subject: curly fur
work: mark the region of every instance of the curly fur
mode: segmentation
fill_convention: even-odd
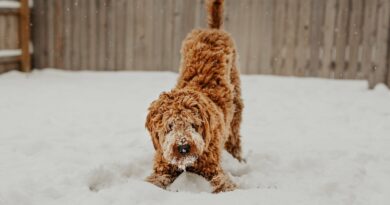
[[[163,92],[158,99],[151,103],[146,121],[146,127],[150,133],[155,150],[153,172],[146,180],[160,187],[165,188],[170,184],[184,171],[193,172],[202,176],[214,187],[213,193],[232,190],[237,187],[224,172],[220,164],[222,148],[224,148],[238,160],[242,162],[240,136],[239,131],[243,106],[241,95],[239,73],[237,66],[236,52],[233,41],[229,34],[219,29],[222,24],[222,17],[223,0],[210,0],[208,4],[209,18],[209,29],[197,29],[190,32],[184,41],[181,49],[182,59],[180,69],[180,73],[176,87],[168,92]],[[183,143],[191,145],[190,151],[185,155],[180,154],[177,147]]]

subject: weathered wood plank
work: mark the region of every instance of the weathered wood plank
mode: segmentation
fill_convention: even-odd
[[[40,29],[41,24],[38,21],[40,12],[38,11],[36,11],[37,5],[38,3],[38,7],[41,2],[41,0],[38,0],[33,3],[35,3],[35,7],[32,8],[31,15],[31,39],[34,51],[32,58],[32,68],[34,68],[38,67],[39,63],[39,57],[40,56],[36,55],[41,53],[40,51],[39,40],[39,36],[42,29]],[[0,40],[1,38],[1,29],[0,30]],[[1,48],[1,39],[0,41],[0,50]],[[2,19],[0,16],[0,22],[1,22],[1,18]],[[1,27],[1,23],[0,24],[0,28]]]
[[[80,39],[81,27],[80,18],[82,15],[79,3],[80,3],[80,0],[73,0],[71,7],[72,17],[72,66],[71,70],[80,70],[81,68],[81,59],[80,61],[81,53]]]
[[[261,55],[257,62],[259,68],[258,68],[256,73],[271,74],[272,74],[272,53],[273,47],[272,43],[273,37],[273,30],[272,30],[274,22],[273,21],[274,9],[274,5],[273,0],[263,0],[262,2],[263,4],[261,8],[261,16],[262,28],[260,34],[258,34],[262,36],[262,41],[260,42],[260,46],[261,50],[259,51]]]
[[[15,61],[1,62],[0,65],[0,74],[3,73],[10,71],[19,69],[20,67],[20,62],[19,64],[20,59],[19,59]]]
[[[182,7],[183,9],[183,1],[174,1],[174,15],[173,34],[174,37],[173,42],[173,50],[170,52],[173,52],[173,66],[171,69],[176,72],[179,70],[181,56],[180,55],[181,41],[183,40],[181,37],[181,33],[182,33],[181,29],[183,13]]]
[[[47,34],[48,26],[50,26],[46,23],[47,13],[47,8],[46,4],[44,0],[39,0],[41,5],[41,7],[38,11],[40,12],[40,15],[39,22],[41,26],[41,31],[40,40],[38,45],[41,49],[40,48],[41,52],[40,57],[39,57],[41,65],[39,68],[43,68],[47,67],[47,43]]]
[[[95,70],[97,66],[97,60],[98,62],[97,53],[97,34],[99,31],[97,26],[98,22],[98,17],[99,19],[98,12],[99,12],[97,8],[97,0],[88,0],[88,32],[87,30],[88,36],[88,57],[89,61],[88,64],[88,69]]]
[[[346,57],[347,36],[347,31],[348,15],[349,9],[348,11],[349,1],[347,0],[339,0],[339,4],[337,14],[336,38],[336,59],[335,78],[339,79],[344,78],[344,71],[346,67],[346,62],[345,55]]]
[[[63,32],[63,38],[64,36],[63,43],[64,52],[63,61],[63,68],[67,70],[73,69],[72,68],[72,47],[73,49],[72,40],[72,35],[73,31],[72,22],[72,11],[73,13],[72,1],[63,1],[64,18],[62,23],[64,28]]]
[[[373,75],[374,75],[369,81],[369,88],[374,88],[376,84],[382,83],[386,83],[387,61],[387,50],[389,34],[390,14],[390,2],[387,0],[379,0],[378,11],[377,31],[376,44],[375,67]]]
[[[111,32],[107,30],[107,17],[106,19],[107,14],[106,9],[107,11],[107,0],[98,0],[97,9],[99,11],[98,16],[98,28],[97,37],[98,41],[97,44],[98,58],[98,62],[97,69],[99,70],[103,70],[107,69],[107,60],[106,51],[108,47],[106,43],[106,38],[107,32]]]
[[[164,36],[163,32],[154,32],[152,31],[153,37],[153,65],[153,69],[165,70],[163,63],[163,58],[162,58],[164,50],[163,45]],[[164,10],[164,5],[166,2],[159,0],[153,0],[153,15],[152,30],[159,31],[163,31],[164,29],[164,12],[166,12],[165,8]]]
[[[334,73],[334,59],[333,59],[335,40],[336,15],[337,11],[336,4],[337,6],[337,0],[328,0],[326,1],[325,10],[325,14],[323,36],[323,54],[320,73],[319,72],[319,77],[322,77],[327,78],[331,77],[331,73]]]
[[[47,40],[46,38],[47,44],[47,66],[51,68],[54,68],[55,66],[55,39],[55,16],[55,6],[54,1],[46,1],[47,11]]]
[[[135,14],[136,14],[135,19],[135,41],[134,56],[134,60],[135,64],[134,66],[134,70],[141,70],[145,68],[146,53],[145,44],[146,46],[145,39],[145,1],[143,0],[136,0],[135,7],[136,7]]]
[[[260,53],[261,47],[261,42],[263,42],[263,36],[259,35],[263,27],[261,19],[261,9],[262,5],[260,4],[263,3],[260,0],[256,1],[252,1],[249,10],[252,15],[249,22],[249,27],[248,32],[250,33],[250,37],[249,41],[252,42],[252,46],[248,46],[248,56],[245,61],[247,62],[246,65],[246,71],[244,71],[248,74],[251,74],[256,73],[259,68],[259,66],[258,62],[260,61],[260,57],[262,54]]]
[[[154,45],[153,36],[154,28],[153,30],[154,21],[153,23],[154,18],[153,7],[154,7],[153,2],[153,0],[144,0],[145,2],[144,13],[144,20],[145,24],[144,25],[145,29],[144,36],[145,59],[143,63],[143,68],[140,68],[146,70],[152,70],[157,69],[159,68],[154,68],[155,59],[154,58],[153,53]]]
[[[190,32],[195,28],[195,22],[196,12],[194,8],[196,4],[196,1],[192,0],[184,0],[183,3],[181,11],[182,19],[181,25],[180,42],[180,46],[182,42],[188,34]]]
[[[363,1],[361,0],[353,0],[355,1],[351,1],[351,11],[349,25],[349,49],[348,64],[347,69],[345,74],[345,78],[350,79],[355,79],[359,68],[358,69],[359,55],[358,57],[360,46],[362,33],[361,26],[363,11]]]
[[[0,57],[0,64],[15,62],[17,62],[21,60],[21,56],[11,56],[9,57]]]
[[[64,56],[63,37],[64,33],[63,28],[64,24],[56,22],[63,22],[64,16],[64,9],[63,2],[59,1],[54,1],[54,13],[55,15],[53,16],[55,24],[54,29],[54,67],[59,68],[63,68],[64,66],[63,58]]]
[[[295,66],[296,41],[298,18],[298,0],[290,0],[288,1],[287,2],[287,15],[285,37],[286,48],[285,63],[282,71],[283,75],[293,75]]]
[[[42,1],[42,18],[40,22],[41,22],[43,26],[42,33],[42,37],[40,42],[42,49],[41,60],[42,64],[42,68],[45,68],[49,66],[48,62],[48,58],[49,46],[48,47],[49,41],[48,42],[49,37],[48,32],[49,34],[49,29],[50,25],[48,23],[49,14],[48,10],[48,6],[46,1]]]
[[[322,43],[323,38],[324,8],[324,1],[322,0],[312,0],[311,12],[310,31],[310,61],[308,73],[308,76],[318,76],[318,75],[320,68],[320,49],[323,43],[323,41]]]
[[[207,14],[205,4],[205,0],[196,0],[195,9],[195,28],[206,28],[207,26]],[[227,12],[224,12],[225,16],[225,22],[223,26],[226,28],[226,24],[229,19],[228,17],[229,13]],[[225,1],[225,11],[227,10],[231,1]]]
[[[13,8],[0,8],[0,15],[18,15],[19,13],[19,9]]]
[[[116,39],[115,41],[117,29],[115,22],[115,10],[114,4],[118,2],[116,1],[108,0],[106,6],[107,10],[106,11],[107,13],[106,18],[107,26],[105,31],[106,35],[105,41],[107,46],[105,51],[107,60],[106,67],[107,70],[114,70],[115,64],[115,50],[116,44],[115,46]]]
[[[87,70],[88,68],[89,57],[88,53],[89,49],[88,32],[90,30],[88,22],[89,22],[88,7],[88,1],[86,0],[79,0],[78,5],[78,9],[79,23],[78,21],[79,27],[79,38],[78,36],[79,42],[79,48],[80,63],[79,67],[83,70]]]
[[[309,54],[310,48],[310,33],[309,31],[311,11],[311,0],[300,0],[299,3],[298,32],[297,36],[298,36],[297,40],[296,53],[296,64],[294,72],[294,75],[299,76],[304,76],[309,64],[309,58],[310,52]]]
[[[249,20],[250,16],[248,10],[250,10],[252,1],[248,0],[244,0],[240,1],[226,1],[225,12],[227,15],[224,27],[232,36],[236,44],[236,48],[238,53],[238,66],[242,74],[243,73],[248,73],[249,71],[248,66],[250,66],[248,62],[250,53],[250,45],[254,45],[251,41],[251,36],[250,28],[251,24]],[[254,37],[257,34],[253,34]],[[205,23],[207,21],[204,19]],[[245,30],[247,32],[242,32]],[[257,21],[259,20],[255,19]],[[258,43],[258,41],[255,42]]]
[[[126,11],[127,15],[126,16],[126,44],[126,56],[125,60],[126,70],[133,70],[134,68],[134,58],[135,32],[135,15],[136,7],[134,6],[135,2],[135,0],[128,0],[127,2]]]
[[[260,58],[258,64],[260,66],[256,73],[271,74],[272,72],[272,65],[271,67],[272,59],[272,52],[273,48],[272,44],[273,36],[272,29],[273,25],[274,5],[273,0],[263,0],[263,5],[261,9],[261,14],[262,27],[260,35],[263,36],[262,40],[260,47],[262,50],[258,51],[261,53]]]
[[[368,0],[370,1],[365,1],[365,4],[363,25],[362,56],[362,62],[361,64],[362,70],[358,76],[358,78],[364,79],[368,79],[369,78],[369,74],[373,69],[373,52],[375,41],[375,32],[376,28],[375,27],[377,19],[377,0]]]
[[[126,25],[127,14],[126,10],[127,6],[127,1],[125,0],[118,0],[115,5],[115,14],[116,12],[115,20],[117,33],[116,31],[115,45],[116,47],[115,54],[115,70],[122,70],[125,68],[126,44],[126,35],[125,37],[126,29]]]
[[[20,17],[12,15],[11,16],[7,16],[7,27],[9,28],[7,33],[8,33],[6,40],[7,47],[10,49],[20,49],[21,47],[21,36],[20,32],[21,30],[20,21]]]
[[[238,53],[237,60],[238,68],[243,74],[244,72],[244,68],[242,63],[241,56],[243,56],[241,53],[242,45],[242,41],[243,35],[240,34],[242,24],[241,23],[240,13],[239,11],[240,5],[240,1],[226,1],[225,8],[225,12],[226,16],[224,25],[224,29],[231,34],[235,42],[236,48]],[[205,27],[207,27],[206,18],[206,12],[204,12],[202,16],[199,17],[203,18],[199,21],[203,21]],[[205,10],[205,5],[203,5],[203,10]]]
[[[5,33],[6,29],[5,16],[0,16],[0,49],[5,49],[5,45],[4,47],[5,41]]]
[[[164,5],[164,23],[165,27],[163,33],[163,52],[164,50],[162,57],[164,61],[163,65],[165,70],[177,71],[177,68],[174,67],[173,58],[174,55],[178,55],[180,53],[174,53],[174,32],[173,34],[174,29],[175,9],[174,0],[166,0],[165,4]]]
[[[275,2],[274,13],[274,17],[273,38],[273,46],[274,44],[273,51],[272,60],[273,74],[281,75],[284,65],[284,54],[285,44],[284,40],[286,16],[286,0],[277,0],[273,2]]]
[[[255,20],[257,19],[251,19],[251,13],[247,11],[252,7],[252,6],[255,0],[241,0],[239,9],[238,14],[240,15],[240,19],[238,19],[237,25],[239,25],[239,31],[236,36],[240,38],[239,39],[238,49],[241,56],[241,71],[246,74],[250,73],[250,48],[252,45],[251,36],[255,35],[257,34],[252,33],[250,28],[251,22],[253,20],[257,21]],[[249,31],[247,32],[241,32],[245,30]]]

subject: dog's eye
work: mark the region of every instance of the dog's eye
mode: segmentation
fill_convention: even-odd
[[[198,126],[192,123],[191,126],[193,129],[197,130],[198,127],[196,127]]]
[[[170,132],[171,131],[173,127],[173,123],[169,123],[168,126],[168,132]]]

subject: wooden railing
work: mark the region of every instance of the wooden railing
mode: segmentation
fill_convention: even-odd
[[[30,20],[29,7],[28,0],[22,0],[18,1],[4,1],[0,2],[0,73],[3,72],[14,69],[19,69],[25,72],[29,72],[31,69],[30,44]]]

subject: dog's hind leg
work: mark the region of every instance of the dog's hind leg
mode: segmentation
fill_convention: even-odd
[[[226,142],[225,143],[225,149],[235,158],[240,161],[240,162],[245,160],[242,157],[240,133],[240,123],[241,125],[243,107],[244,107],[241,97],[241,93],[240,84],[239,74],[237,68],[233,67],[232,71],[231,72],[231,82],[234,86],[234,103],[233,101],[235,108],[233,118],[230,124],[230,129],[229,136]]]

